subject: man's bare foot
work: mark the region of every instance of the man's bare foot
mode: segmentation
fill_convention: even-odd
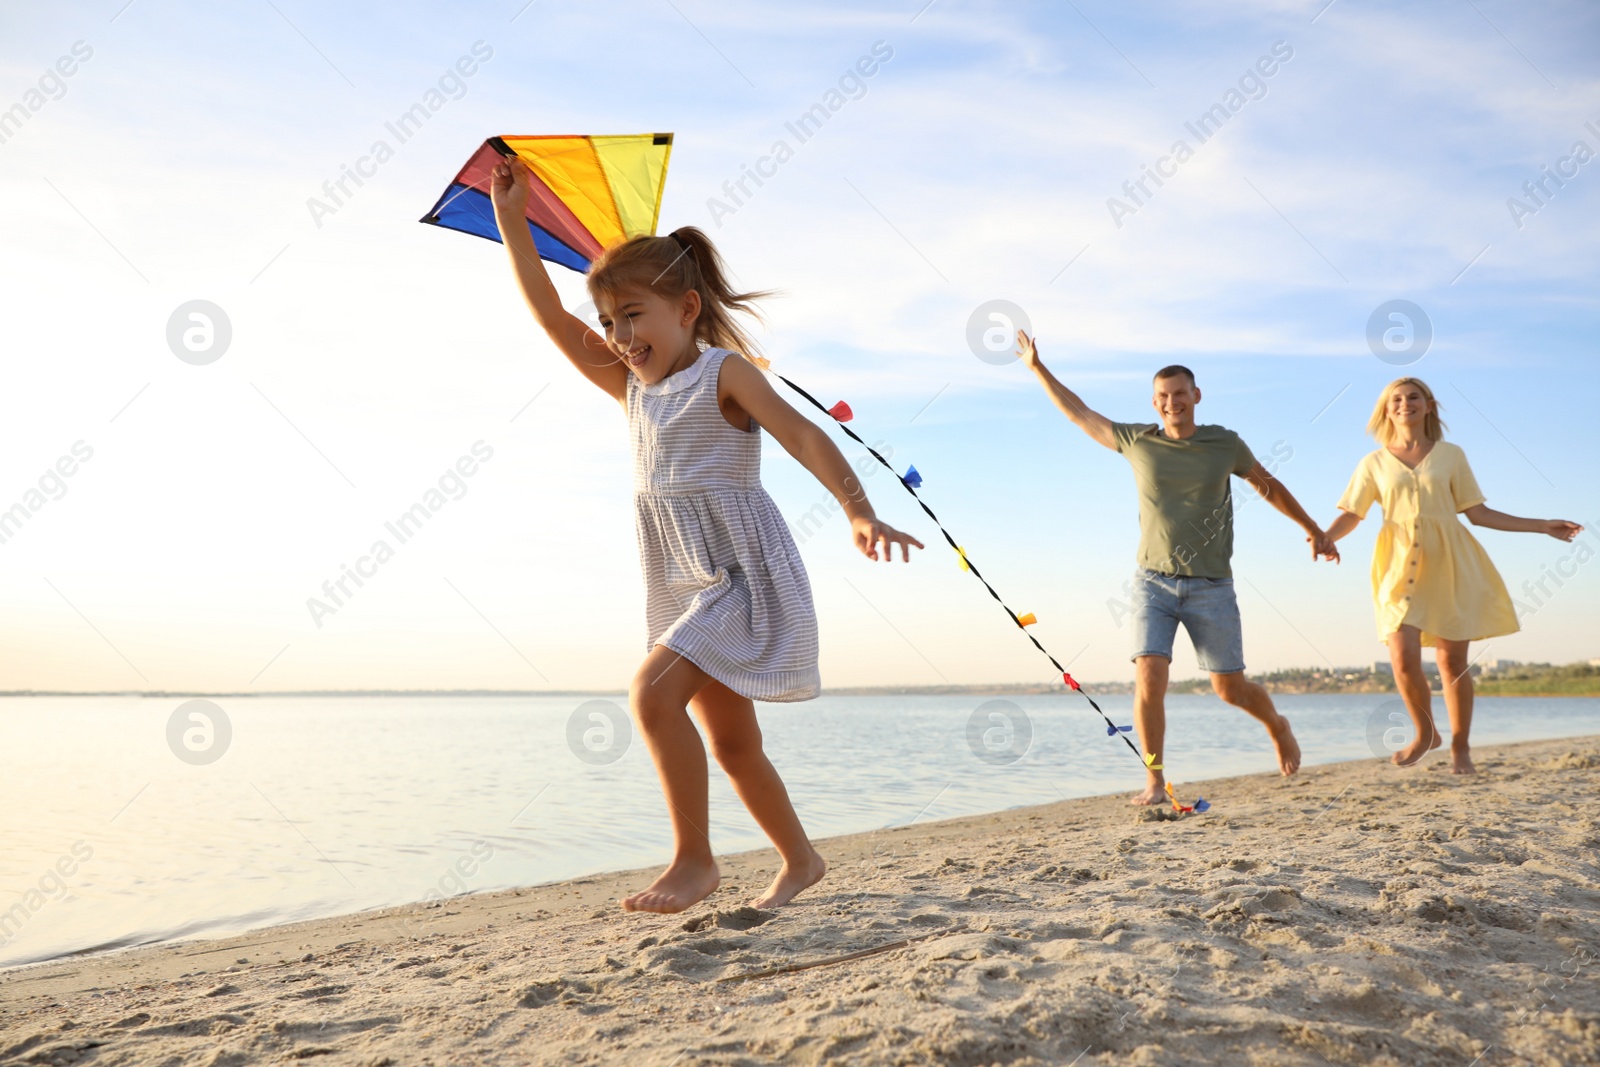
[[[1456,748],[1453,744],[1452,749],[1452,762],[1451,773],[1461,775],[1477,774],[1475,765],[1472,760],[1468,748]]]
[[[1393,754],[1392,760],[1397,766],[1408,767],[1418,762],[1427,752],[1440,747],[1442,740],[1436,730],[1430,730],[1426,736],[1420,734],[1416,739]]]
[[[785,863],[766,893],[750,902],[753,907],[763,909],[783,906],[804,890],[820,881],[826,872],[828,866],[822,856],[813,849],[809,858],[800,865],[792,865]]]
[[[1169,799],[1165,791],[1164,779],[1160,776],[1156,776],[1149,781],[1144,791],[1130,798],[1130,804],[1141,806],[1151,806],[1169,803]]]
[[[621,903],[624,910],[660,913],[674,913],[683,911],[709,896],[720,884],[719,872],[714,862],[702,863],[675,860],[661,876],[645,889],[624,899]]]
[[[1275,746],[1282,776],[1295,775],[1300,767],[1302,755],[1297,741],[1293,734],[1288,720],[1280,714],[1275,727],[1268,727],[1269,734]]]

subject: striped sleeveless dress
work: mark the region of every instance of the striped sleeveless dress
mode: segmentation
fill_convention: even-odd
[[[718,381],[723,360],[738,357],[726,350],[709,347],[688,367],[652,385],[628,375],[627,412],[633,450],[636,529],[646,589],[647,651],[658,643],[674,650],[735,692],[758,701],[789,702],[815,698],[820,688],[817,623],[807,574],[786,523],[759,479],[761,435],[759,425],[745,433],[726,422],[718,403]]]

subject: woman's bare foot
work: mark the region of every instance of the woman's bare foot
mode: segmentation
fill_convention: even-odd
[[[1294,775],[1300,769],[1302,754],[1297,741],[1293,734],[1288,720],[1280,714],[1277,718],[1277,725],[1268,727],[1269,734],[1275,746],[1282,776]]]
[[[1430,730],[1427,736],[1419,735],[1416,739],[1393,754],[1392,760],[1397,766],[1408,767],[1418,762],[1427,752],[1440,747],[1442,740],[1436,730]]]
[[[1469,749],[1464,747],[1458,748],[1452,745],[1452,765],[1451,770],[1453,774],[1468,775],[1477,773],[1475,765],[1471,758]]]
[[[1141,806],[1148,806],[1165,804],[1170,801],[1165,792],[1165,785],[1162,776],[1157,775],[1149,781],[1144,791],[1130,798],[1130,804]]]
[[[777,907],[786,904],[801,892],[820,881],[827,871],[827,865],[823,857],[813,849],[810,856],[802,865],[792,865],[785,863],[766,893],[750,902],[752,906],[761,909]]]
[[[709,896],[720,885],[720,876],[714,861],[703,863],[692,861],[675,860],[661,876],[645,889],[624,899],[621,903],[624,910],[660,913],[674,913],[683,911]]]

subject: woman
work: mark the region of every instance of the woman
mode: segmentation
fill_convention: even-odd
[[[1396,764],[1409,767],[1441,742],[1432,718],[1431,689],[1422,669],[1421,646],[1434,646],[1452,731],[1452,773],[1476,773],[1468,750],[1474,691],[1468,652],[1469,642],[1517,632],[1519,624],[1507,589],[1484,549],[1455,516],[1460,512],[1474,525],[1513,532],[1541,533],[1569,542],[1584,528],[1569,521],[1520,518],[1488,508],[1461,448],[1444,441],[1438,403],[1428,385],[1409,376],[1392,382],[1380,395],[1366,429],[1382,446],[1362,459],[1337,507],[1342,511],[1326,531],[1335,542],[1353,530],[1376,500],[1385,516],[1376,542],[1371,574],[1379,635],[1388,645],[1396,683],[1418,733],[1415,739],[1391,757]]]

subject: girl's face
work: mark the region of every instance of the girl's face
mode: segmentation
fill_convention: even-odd
[[[1405,384],[1395,388],[1388,398],[1387,411],[1391,424],[1398,430],[1419,430],[1423,425],[1426,417],[1432,409],[1432,403],[1418,386],[1411,384]]]
[[[699,294],[691,290],[673,301],[649,289],[629,287],[612,294],[602,294],[596,301],[598,315],[608,346],[621,362],[644,383],[653,384],[692,363],[698,352],[693,328],[701,308]]]

